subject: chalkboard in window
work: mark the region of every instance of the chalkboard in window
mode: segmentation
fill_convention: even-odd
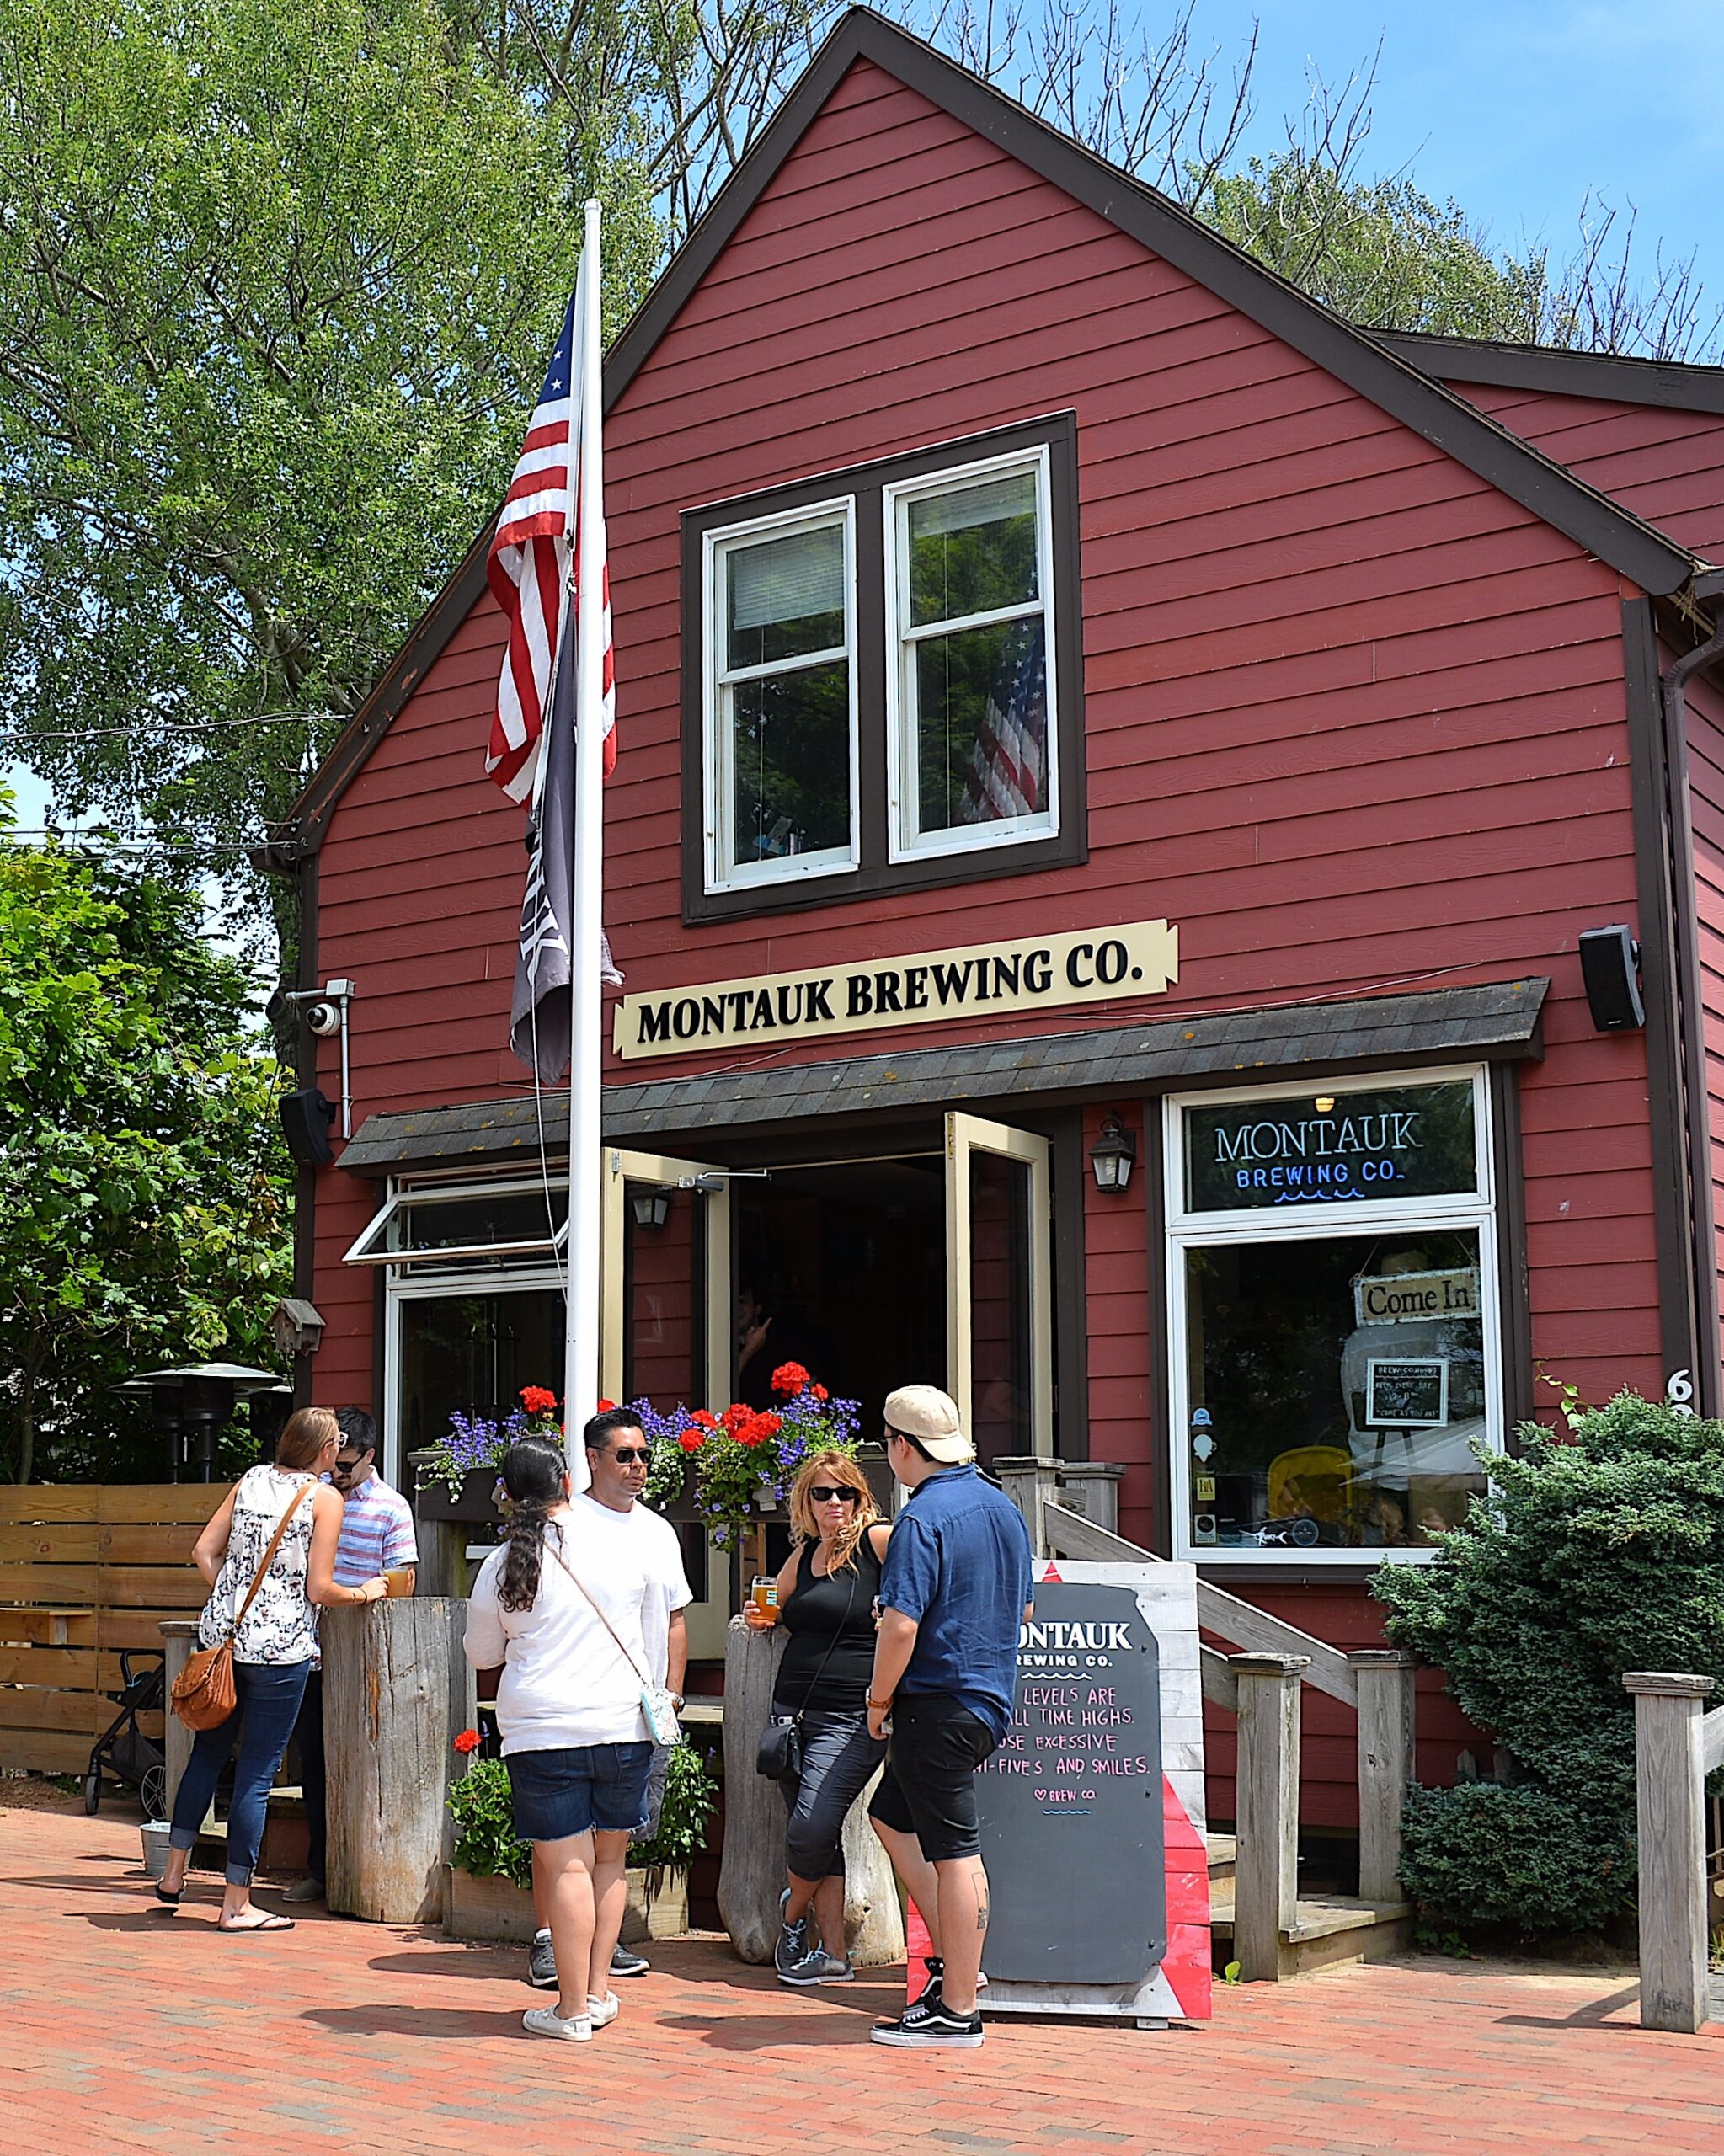
[[[1434,1428],[1445,1425],[1449,1419],[1449,1362],[1444,1358],[1372,1358],[1367,1364],[1365,1424],[1369,1427],[1390,1428]]]
[[[1475,1194],[1479,1180],[1473,1085],[1465,1080],[1420,1086],[1395,1086],[1188,1107],[1184,1112],[1185,1204],[1193,1213],[1320,1207],[1326,1204]]]

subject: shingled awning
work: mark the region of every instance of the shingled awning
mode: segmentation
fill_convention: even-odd
[[[1535,976],[1500,983],[1330,1002],[1267,1006],[1085,1031],[606,1086],[602,1125],[606,1139],[687,1146],[708,1135],[758,1134],[763,1128],[884,1110],[942,1109],[1033,1097],[1038,1107],[1206,1083],[1315,1074],[1352,1065],[1393,1065],[1463,1056],[1502,1059],[1540,1056],[1540,1015],[1550,981]],[[531,1095],[369,1117],[339,1158],[342,1167],[368,1177],[432,1162],[488,1167],[538,1160],[540,1117],[551,1151],[567,1152],[567,1095],[558,1091],[536,1107]]]

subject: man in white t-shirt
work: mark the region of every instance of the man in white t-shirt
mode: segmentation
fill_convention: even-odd
[[[470,1606],[467,1651],[478,1667],[504,1664],[497,1698],[505,1755],[520,1760],[513,1778],[524,1784],[530,1759],[584,1747],[631,1749],[645,1730],[639,1704],[642,1678],[665,1686],[680,1708],[688,1651],[683,1610],[691,1598],[675,1529],[638,1501],[647,1478],[649,1448],[636,1417],[620,1408],[595,1416],[583,1432],[593,1484],[558,1515],[564,1564],[547,1546],[539,1591],[530,1610],[505,1613],[499,1603],[499,1557],[482,1566]],[[611,1820],[575,1821],[550,1819],[535,1838],[595,1827],[595,1957],[600,1967],[616,1952],[628,1834]],[[532,1981],[556,1983],[555,1958],[547,1927],[533,1943]],[[635,1790],[628,1821],[637,1826],[646,1805],[643,1790]],[[531,1795],[517,1786],[517,1813]]]

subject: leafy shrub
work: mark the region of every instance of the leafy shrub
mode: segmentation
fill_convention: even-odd
[[[531,1886],[531,1845],[516,1837],[513,1824],[511,1789],[505,1760],[475,1758],[465,1776],[452,1785],[447,1802],[457,1829],[451,1861],[474,1876],[502,1876],[521,1888]],[[628,1864],[649,1869],[682,1870],[705,1848],[705,1831],[717,1802],[717,1780],[702,1753],[686,1742],[673,1748],[667,1766],[664,1801],[657,1833],[649,1839],[630,1844]]]
[[[1460,1922],[1508,1922],[1528,1934],[1595,1928],[1631,1901],[1634,1877],[1634,1710],[1620,1677],[1631,1669],[1689,1671],[1724,1678],[1724,1426],[1625,1393],[1601,1409],[1577,1412],[1563,1431],[1523,1424],[1519,1458],[1489,1460],[1495,1487],[1427,1566],[1382,1566],[1373,1582],[1392,1641],[1444,1670],[1461,1710],[1494,1735],[1511,1760],[1508,1785],[1416,1790],[1409,1801],[1402,1878],[1429,1911]]]

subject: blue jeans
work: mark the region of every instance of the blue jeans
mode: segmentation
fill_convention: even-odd
[[[170,1842],[173,1849],[192,1849],[223,1769],[238,1738],[238,1748],[227,1825],[226,1880],[232,1886],[249,1886],[254,1871],[264,1828],[268,1795],[296,1722],[311,1668],[309,1661],[280,1666],[235,1661],[232,1666],[238,1700],[237,1710],[218,1726],[198,1732],[174,1801]]]

